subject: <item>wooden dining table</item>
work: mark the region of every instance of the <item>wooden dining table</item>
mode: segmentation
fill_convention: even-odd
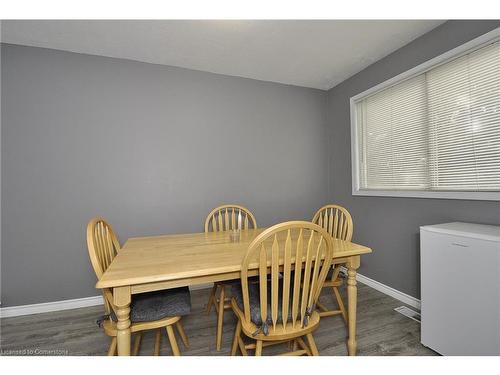
[[[202,285],[225,280],[239,279],[242,260],[252,240],[266,228],[242,230],[238,241],[233,240],[228,232],[219,232],[169,235],[129,238],[95,286],[100,289],[107,288],[112,289],[117,319],[117,347],[118,355],[130,355],[131,337],[130,305],[133,294],[162,290],[186,286]],[[357,297],[356,274],[360,264],[360,256],[373,252],[370,248],[351,242],[333,239],[334,253],[333,264],[344,264],[347,269],[348,321],[348,334],[347,347],[349,356],[356,355],[357,344],[356,339],[356,319]]]

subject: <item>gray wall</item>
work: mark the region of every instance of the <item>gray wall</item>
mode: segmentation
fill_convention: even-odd
[[[328,91],[327,117],[329,137],[329,200],[346,206],[352,213],[355,225],[354,234],[354,241],[368,245],[374,249],[374,253],[363,258],[360,273],[415,297],[420,296],[419,275],[419,226],[452,221],[461,221],[491,224],[500,224],[500,202],[426,199],[370,197],[352,196],[351,173],[349,98],[359,93],[478,36],[500,26],[500,21],[449,21],[374,64]]]
[[[89,263],[85,239],[85,226],[91,217],[101,215],[111,222],[122,242],[130,236],[202,231],[205,217],[212,207],[225,203],[237,202],[249,207],[255,213],[259,225],[266,226],[286,219],[308,219],[327,198],[326,119],[326,92],[309,89],[136,62],[29,47],[2,45],[2,148],[2,306],[27,304],[97,295],[94,275]]]
[[[414,296],[419,296],[419,225],[457,220],[500,224],[500,202],[369,197],[352,197],[351,190],[349,97],[499,26],[500,21],[450,21],[430,32],[342,83],[328,92],[129,61],[20,46],[2,45],[2,130],[1,156],[2,206],[1,302],[3,307],[96,295],[94,274],[89,264],[85,241],[85,224],[94,215],[104,216],[112,223],[122,241],[131,236],[201,231],[205,216],[213,206],[231,201],[243,203],[253,210],[262,226],[289,219],[309,219],[316,208],[328,201],[339,202],[351,210],[355,223],[354,240],[373,247],[374,253],[363,258],[361,272],[365,275]]]

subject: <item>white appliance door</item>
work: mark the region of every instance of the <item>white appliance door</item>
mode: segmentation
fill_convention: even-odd
[[[422,308],[421,343],[443,355],[500,355],[500,243],[421,230],[421,292]]]

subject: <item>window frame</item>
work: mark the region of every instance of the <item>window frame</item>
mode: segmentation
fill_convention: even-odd
[[[407,197],[412,198],[458,199],[467,200],[500,201],[500,191],[486,192],[488,191],[437,191],[415,190],[390,190],[368,189],[360,189],[360,175],[358,129],[356,110],[356,104],[367,97],[409,79],[426,72],[438,66],[500,40],[500,27],[493,30],[425,62],[421,64],[362,92],[350,98],[351,153],[352,193],[353,196]]]

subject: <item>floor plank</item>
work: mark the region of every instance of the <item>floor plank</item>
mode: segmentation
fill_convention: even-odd
[[[2,355],[21,355],[26,354],[49,355],[106,355],[110,340],[96,324],[96,320],[103,312],[103,306],[92,307],[26,316],[0,319],[0,349]],[[394,311],[402,303],[363,284],[358,284],[358,355],[435,355],[436,353],[420,344],[420,324]],[[179,345],[182,355],[229,355],[235,324],[235,318],[229,310],[225,315],[222,349],[219,353],[215,349],[216,316],[214,312],[207,316],[203,311],[208,298],[209,290],[192,291],[192,315],[183,318],[185,330],[190,340],[190,348],[186,350],[177,334]],[[347,355],[346,342],[346,328],[340,316],[322,318],[319,329],[314,334],[320,355],[343,356]],[[152,355],[154,344],[154,332],[145,332],[139,355]],[[278,345],[264,349],[263,355],[272,355],[286,350],[285,346]],[[328,306],[334,306],[332,295],[326,289],[321,296],[321,302]],[[161,355],[171,355],[171,350],[164,331]]]

